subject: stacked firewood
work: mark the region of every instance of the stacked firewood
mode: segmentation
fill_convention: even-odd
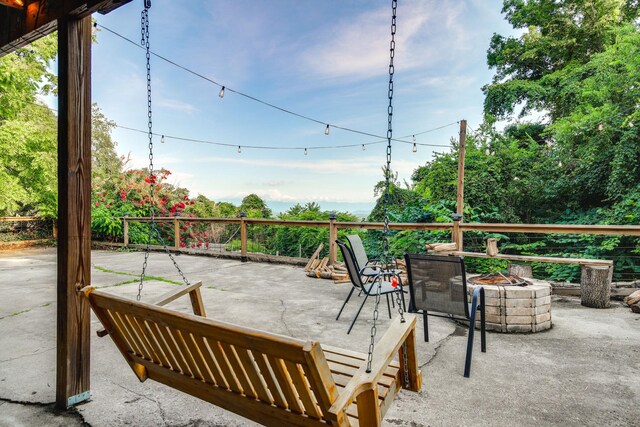
[[[634,313],[640,313],[640,290],[637,290],[628,296],[624,298],[624,302],[629,306]]]
[[[316,251],[314,253],[305,267],[304,270],[307,276],[317,278],[330,279],[337,283],[349,282],[349,277],[345,264],[336,263],[332,265],[328,265],[329,259],[326,257],[320,258],[320,253],[323,248],[323,244],[320,244]]]

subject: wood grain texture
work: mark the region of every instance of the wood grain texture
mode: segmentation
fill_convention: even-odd
[[[57,318],[56,407],[66,409],[70,397],[89,391],[90,381],[90,316],[89,305],[78,290],[90,284],[91,254],[91,54],[91,17],[79,19],[63,19],[59,21],[58,51],[59,78],[58,153],[58,204],[59,226],[57,252]]]
[[[0,56],[7,54],[60,28],[60,21],[66,18],[79,19],[90,16],[93,12],[107,13],[132,0],[50,0],[45,2],[38,0],[23,0],[24,8],[16,8],[0,7],[0,46]]]
[[[377,345],[371,373],[365,373],[366,355],[331,347],[325,352],[317,342],[303,341],[173,311],[159,306],[127,299],[88,288],[83,293],[140,380],[149,378],[197,397],[265,425],[328,425],[343,426],[364,425],[379,426],[382,418],[399,390],[404,374],[395,358],[406,341],[410,388],[418,391],[421,379],[415,356],[415,315],[407,314],[407,321],[403,323],[396,319]]]
[[[467,120],[460,120],[459,138],[458,161],[457,195],[456,204],[456,213],[463,216],[464,198],[464,182],[465,168],[466,146]],[[457,245],[458,250],[463,250],[463,232],[459,227],[453,241],[458,244]]]

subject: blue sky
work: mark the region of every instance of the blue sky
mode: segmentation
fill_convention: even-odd
[[[226,86],[324,122],[379,135],[386,135],[390,1],[343,1],[184,1],[154,0],[151,9],[151,50]],[[343,149],[307,150],[261,150],[245,148],[238,154],[237,145],[304,147],[370,143],[379,139],[334,129],[326,137],[323,125],[287,115],[227,91],[223,99],[218,97],[219,88],[158,59],[152,57],[153,127],[155,133],[233,144],[228,147],[177,141],[166,137],[164,144],[155,138],[155,165],[173,171],[172,182],[215,200],[237,200],[252,192],[272,202],[357,202],[364,205],[374,203],[373,187],[382,177],[381,168],[385,161],[385,144]],[[512,30],[500,14],[501,0],[400,0],[398,8],[394,87],[394,136],[406,136],[466,118],[473,129],[481,120],[483,95],[480,89],[493,75],[486,65],[486,53],[492,33],[509,34]],[[93,100],[99,104],[106,116],[123,126],[146,129],[146,95],[144,51],[102,29],[93,50]],[[105,16],[95,15],[98,23],[138,42],[142,1],[134,1]],[[411,144],[394,143],[392,165],[402,179],[409,179],[413,170],[431,159],[433,150],[442,151],[448,149],[422,146],[413,154]],[[146,135],[116,128],[114,135],[120,154],[131,155],[130,167],[144,167],[148,161]],[[418,143],[445,145],[459,132],[456,125],[416,137]]]

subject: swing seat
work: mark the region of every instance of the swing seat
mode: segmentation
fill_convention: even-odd
[[[367,355],[333,347],[322,346],[317,342],[300,340],[218,321],[120,297],[87,286],[83,291],[93,310],[140,381],[151,379],[267,426],[295,425],[300,426],[378,426],[399,389],[405,387],[405,371],[409,377],[406,389],[420,391],[422,377],[417,365],[415,343],[415,315],[405,313],[405,323],[397,317],[375,347],[370,373],[366,372]],[[202,307],[198,284],[189,291],[193,305]]]

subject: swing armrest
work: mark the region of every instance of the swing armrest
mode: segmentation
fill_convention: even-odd
[[[206,317],[206,313],[204,307],[200,290],[203,282],[199,281],[197,282],[185,287],[181,287],[176,290],[172,290],[159,297],[154,301],[150,302],[151,305],[164,306],[177,299],[189,293],[190,300],[194,314],[202,317]],[[96,333],[99,338],[108,335],[108,331],[104,329],[100,329]]]
[[[368,399],[368,394],[361,395],[366,391],[377,390],[377,384],[384,372],[396,355],[399,355],[401,382],[403,389],[403,373],[405,368],[402,355],[403,345],[406,341],[407,361],[407,369],[409,377],[409,390],[418,391],[421,386],[422,375],[418,367],[415,352],[415,333],[416,319],[415,315],[404,313],[405,320],[403,324],[399,316],[395,318],[379,342],[375,344],[370,373],[366,373],[366,362],[348,382],[328,411],[333,417],[337,417],[362,395],[364,399]],[[371,409],[371,405],[365,403],[361,407]],[[372,407],[377,407],[376,403]]]

